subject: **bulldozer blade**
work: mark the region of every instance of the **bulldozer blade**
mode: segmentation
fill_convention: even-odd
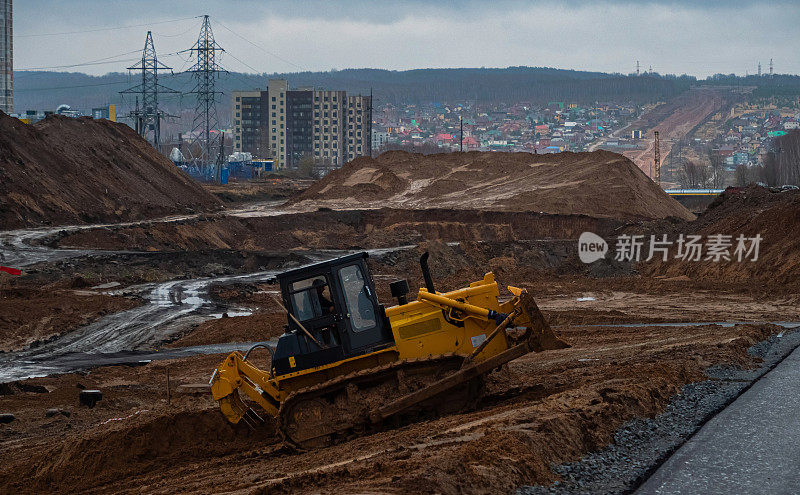
[[[218,400],[218,403],[221,411],[226,418],[233,424],[238,424],[248,411],[248,408],[241,399],[239,392],[235,390],[230,394]]]
[[[570,345],[557,337],[539,309],[533,297],[527,291],[523,291],[519,294],[520,304],[524,314],[528,319],[531,332],[528,342],[531,350],[535,352],[540,352],[546,350],[554,350],[558,349],[569,348]]]

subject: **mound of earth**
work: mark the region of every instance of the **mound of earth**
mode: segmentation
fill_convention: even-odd
[[[730,260],[719,260],[709,259],[705,248],[700,261],[686,261],[674,258],[676,253],[674,248],[666,262],[660,260],[644,264],[641,268],[644,275],[671,277],[687,276],[693,280],[715,283],[745,284],[767,290],[796,291],[800,286],[800,238],[796,235],[800,227],[800,191],[775,192],[759,186],[750,186],[746,188],[727,188],[696,221],[679,225],[678,231],[668,237],[674,241],[679,233],[701,235],[704,245],[708,246],[708,236],[718,234],[731,237],[728,253]],[[739,261],[736,255],[737,239],[742,234],[747,240],[760,235],[758,255],[754,261],[754,252]],[[746,240],[745,248],[750,249],[750,242]]]
[[[29,125],[0,112],[0,230],[31,226],[126,221],[197,211],[207,211],[221,207],[220,201],[172,164],[128,126],[104,120],[94,120],[88,117],[76,119],[53,115],[35,125]]]
[[[425,155],[391,150],[375,158],[361,157],[333,172],[290,201],[291,204],[349,209],[383,207],[414,208],[444,208],[577,214],[628,219],[657,219],[671,217],[690,220],[695,216],[666,194],[626,157],[606,151],[548,154],[474,152]]]

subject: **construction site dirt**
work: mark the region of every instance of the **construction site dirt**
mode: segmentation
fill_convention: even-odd
[[[28,226],[134,220],[176,214],[213,211],[221,208],[221,202],[143,140],[129,127],[123,124],[88,118],[74,119],[54,114],[33,126],[0,112],[0,229],[4,230]]]
[[[556,479],[549,466],[573,460],[608,443],[619,426],[629,418],[656,415],[683,384],[703,379],[703,369],[717,363],[755,366],[745,349],[781,330],[769,325],[708,326],[674,327],[563,327],[558,330],[574,347],[519,359],[491,377],[489,392],[476,412],[426,421],[305,454],[285,450],[272,430],[253,431],[226,423],[208,394],[179,393],[178,385],[206,382],[209,370],[224,356],[217,355],[151,363],[140,367],[102,367],[89,373],[33,379],[3,387],[2,410],[13,410],[19,420],[3,427],[3,491],[38,493],[45,491],[76,492],[90,491],[121,492],[144,489],[153,493],[244,490],[267,493],[315,492],[333,490],[410,493],[509,492],[522,485],[547,483]],[[106,397],[91,410],[77,405],[77,394],[82,388],[102,389]],[[68,413],[47,417],[51,408]]]
[[[30,264],[22,277],[1,276],[3,299],[20,311],[2,322],[4,350],[16,351],[35,342],[45,351],[75,334],[102,323],[108,317],[161,304],[153,317],[155,327],[131,349],[148,353],[146,359],[0,383],[0,413],[14,414],[14,420],[0,425],[0,491],[24,493],[60,492],[153,493],[243,492],[250,493],[511,493],[523,486],[552,483],[560,478],[554,467],[605,447],[628,420],[658,416],[685,385],[709,379],[705,371],[717,364],[751,369],[761,363],[748,349],[800,323],[800,297],[790,278],[797,274],[798,262],[779,253],[798,250],[782,235],[794,225],[769,221],[776,215],[798,221],[797,195],[756,188],[728,191],[696,220],[668,197],[646,191],[646,201],[626,206],[628,213],[586,214],[579,197],[565,210],[548,212],[548,208],[478,208],[470,202],[438,208],[435,196],[411,207],[400,202],[346,207],[335,197],[322,199],[318,208],[308,198],[320,192],[317,184],[282,207],[248,206],[246,215],[228,211],[170,221],[90,228],[54,228],[39,239],[41,249],[79,248],[98,252]],[[392,306],[389,282],[408,278],[412,296],[423,283],[418,258],[429,251],[431,273],[441,291],[464,287],[492,270],[500,284],[528,288],[552,326],[571,348],[524,355],[489,375],[485,394],[474,411],[418,421],[306,453],[287,448],[269,422],[255,431],[225,421],[206,386],[212,371],[227,354],[214,345],[271,341],[283,332],[287,318],[274,299],[280,289],[270,280],[277,271],[359,250],[371,250],[370,263],[380,301]],[[577,237],[586,230],[611,240],[621,234],[762,234],[762,258],[743,267],[733,260],[722,265],[602,260],[588,265],[579,260]],[[22,298],[45,298],[48,292],[59,298],[61,307],[39,304],[41,315],[17,305]],[[91,409],[79,403],[80,391],[100,389],[104,397]],[[160,359],[155,355],[191,347],[200,356]],[[269,368],[269,353],[257,348],[251,357],[258,367]],[[661,200],[652,216],[638,214]],[[7,339],[11,326],[20,331]],[[348,181],[345,175],[325,180]]]
[[[668,197],[632,162],[621,155],[605,151],[535,155],[527,153],[496,153],[478,152],[426,155],[391,150],[375,158],[361,157],[334,171],[301,193],[288,200],[289,205],[349,209],[386,206],[408,209],[425,209],[434,206],[441,208],[536,212],[624,219],[648,219],[674,217],[688,220],[695,217],[674,200]]]

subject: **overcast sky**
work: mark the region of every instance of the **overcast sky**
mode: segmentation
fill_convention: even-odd
[[[775,59],[775,72],[800,74],[798,22],[800,18],[800,1],[763,1],[711,0],[693,1],[604,1],[600,0],[532,1],[391,1],[150,0],[14,0],[15,69],[61,66],[97,61],[110,63],[59,69],[97,74],[125,70],[142,48],[147,29],[152,30],[161,60],[177,69],[186,67],[186,55],[167,55],[189,47],[196,40],[202,19],[192,17],[210,14],[216,39],[229,52],[221,60],[227,69],[244,72],[285,72],[355,68],[502,67],[520,65],[628,73],[634,71],[637,58],[645,70],[651,66],[660,73],[690,74],[701,77],[716,73],[755,73],[760,60],[766,73],[770,57]]]

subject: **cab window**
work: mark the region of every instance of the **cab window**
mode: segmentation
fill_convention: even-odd
[[[375,310],[368,287],[363,273],[361,269],[357,264],[339,269],[339,278],[350,318],[351,325],[354,331],[358,332],[370,329],[376,327],[376,319]]]
[[[330,294],[330,289],[326,277],[323,275],[318,276],[291,283],[289,288],[290,296],[293,312],[296,318],[301,321],[309,320],[334,313],[334,308]]]

